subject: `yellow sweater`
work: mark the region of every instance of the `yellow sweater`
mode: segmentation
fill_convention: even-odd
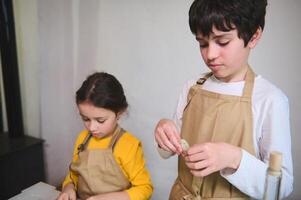
[[[150,177],[150,175],[146,168],[144,159],[142,146],[140,141],[129,133],[125,132],[116,144],[114,148],[113,154],[116,160],[124,174],[131,183],[132,187],[125,191],[129,194],[131,200],[146,200],[150,198],[153,191],[153,186]],[[86,147],[88,149],[102,149],[107,148],[110,142],[111,137],[107,137],[102,139],[92,137]],[[81,144],[86,137],[89,132],[85,130],[80,133],[76,141],[74,150],[73,155],[73,162],[78,159],[77,151],[77,147]],[[63,183],[63,187],[72,181],[70,175],[74,181],[74,185],[77,186],[78,177],[74,173],[69,171]]]

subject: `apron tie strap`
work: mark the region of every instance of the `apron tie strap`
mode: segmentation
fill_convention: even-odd
[[[92,136],[93,135],[89,132],[87,136],[86,136],[84,140],[77,148],[77,154],[78,154],[83,151],[84,151],[84,150],[86,147],[88,143]]]
[[[245,81],[245,86],[243,90],[243,95],[242,97],[244,98],[251,99],[252,95],[253,86],[254,84],[255,74],[251,68],[251,67],[248,66],[248,70],[246,74]]]
[[[116,130],[115,130],[109,145],[108,148],[111,148],[113,151],[116,144],[119,139],[125,132],[125,130],[118,126],[117,126]]]
[[[206,80],[211,76],[214,74],[211,72],[210,72],[208,73],[203,77],[199,79],[198,78],[197,84],[199,85],[203,85]]]

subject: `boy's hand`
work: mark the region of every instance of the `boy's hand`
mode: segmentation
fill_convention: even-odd
[[[208,175],[214,172],[219,171],[226,168],[230,168],[235,170],[239,167],[242,155],[241,148],[225,143],[204,143],[202,144],[197,144],[188,149],[185,156],[186,165],[191,171],[194,176],[203,177]]]
[[[182,150],[180,142],[180,134],[179,134],[175,124],[172,120],[166,119],[161,119],[158,123],[155,129],[155,137],[156,141],[161,148],[167,151],[174,152],[172,153],[176,153],[179,155],[181,154],[183,150]]]
[[[57,199],[58,200],[76,200],[76,192],[75,192],[73,184],[69,184],[65,186],[62,192]]]

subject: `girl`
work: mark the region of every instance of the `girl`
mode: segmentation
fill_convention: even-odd
[[[92,74],[84,81],[82,85],[76,93],[76,101],[80,115],[84,123],[86,129],[80,133],[76,141],[74,150],[73,159],[70,165],[69,173],[64,180],[62,193],[59,195],[58,200],[76,200],[77,195],[80,199],[97,200],[130,200],[140,200],[149,199],[152,193],[153,189],[149,173],[146,168],[141,142],[128,132],[123,129],[118,125],[118,121],[123,113],[125,112],[128,106],[122,86],[114,76],[107,73],[102,72]]]

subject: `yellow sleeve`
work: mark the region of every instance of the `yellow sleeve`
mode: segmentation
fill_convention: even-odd
[[[82,131],[79,135],[74,146],[74,148],[72,162],[75,162],[78,158],[78,151],[77,149],[79,145],[83,142],[88,133],[87,131]],[[72,183],[74,184],[75,188],[77,188],[78,178],[78,176],[71,171],[70,172],[70,168],[69,169],[68,174],[66,176],[62,184],[62,188],[64,188],[67,184]],[[71,162],[69,165],[69,168],[70,166]]]
[[[116,145],[120,147],[118,149],[122,149],[122,154],[123,152],[121,163],[123,169],[132,185],[127,191],[131,200],[145,200],[150,199],[151,195],[153,191],[153,187],[150,176],[149,172],[146,168],[145,163],[142,146],[140,141],[132,136],[125,134],[123,140],[121,143]]]

